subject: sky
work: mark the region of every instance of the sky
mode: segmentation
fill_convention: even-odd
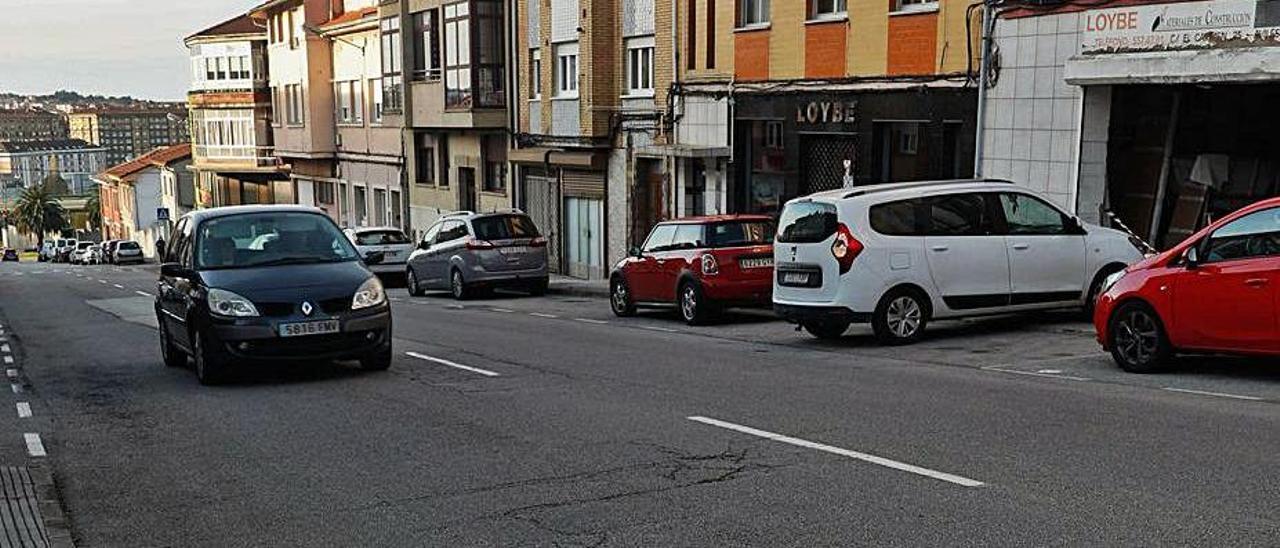
[[[183,100],[190,81],[190,70],[183,38],[248,10],[263,0],[0,0],[5,15],[0,18],[0,90],[27,94],[46,93],[62,89],[102,95],[129,95],[139,98],[162,100]]]

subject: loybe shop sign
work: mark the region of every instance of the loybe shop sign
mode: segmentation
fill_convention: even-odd
[[[796,122],[802,124],[826,124],[830,123],[841,124],[851,124],[855,122],[856,102],[813,101],[796,107]]]

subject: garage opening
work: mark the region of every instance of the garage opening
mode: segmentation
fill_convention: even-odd
[[[1172,247],[1215,219],[1259,199],[1280,195],[1280,107],[1280,84],[1217,84],[1209,85],[1146,85],[1114,86],[1112,93],[1107,162],[1107,206],[1125,225],[1159,249]]]

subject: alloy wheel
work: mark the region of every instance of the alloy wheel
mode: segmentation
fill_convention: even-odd
[[[416,295],[418,291],[416,276],[411,268],[407,270],[406,277],[406,284],[407,290],[410,295]]]
[[[1149,313],[1140,309],[1135,309],[1119,318],[1117,325],[1115,346],[1118,352],[1125,361],[1135,365],[1142,365],[1153,359],[1157,354],[1160,342],[1159,327]]]
[[[612,294],[612,303],[615,311],[622,311],[627,309],[629,304],[629,296],[627,288],[625,284],[619,281],[614,283]]]
[[[461,273],[455,270],[452,275],[451,280],[451,288],[453,296],[457,299],[461,299],[465,292],[465,288],[463,279]]]
[[[923,314],[922,310],[919,304],[914,298],[904,295],[893,300],[889,305],[886,317],[888,326],[893,335],[899,338],[908,338],[912,336],[919,330]]]
[[[681,311],[684,319],[691,320],[697,317],[698,309],[697,295],[696,288],[692,285],[686,285],[682,291],[681,296]]]

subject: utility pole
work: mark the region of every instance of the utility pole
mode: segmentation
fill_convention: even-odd
[[[978,92],[974,168],[974,178],[983,177],[982,160],[984,152],[984,142],[986,106],[992,50],[991,45],[993,39],[990,35],[994,14],[994,7],[996,0],[984,0],[983,7],[982,27],[980,32],[981,40],[981,52],[979,69]]]

